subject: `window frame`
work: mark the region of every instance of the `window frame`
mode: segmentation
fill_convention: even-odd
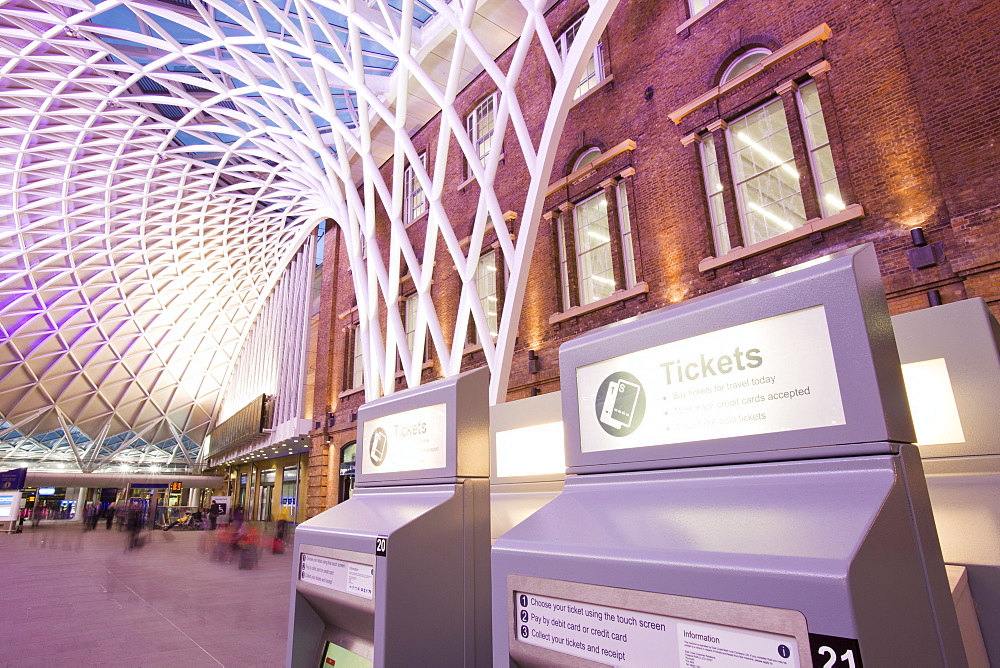
[[[614,274],[614,265],[615,259],[611,239],[611,221],[608,211],[609,205],[606,194],[602,189],[589,195],[574,204],[572,215],[576,242],[575,247],[579,305],[584,306],[608,297],[619,289]],[[603,201],[603,218],[606,226],[607,238],[583,250],[580,240],[585,230],[592,237],[592,231],[585,228],[595,225],[600,218],[594,217],[587,220],[582,220],[581,209],[587,204],[597,200]],[[584,269],[588,264],[594,266],[593,258],[599,255],[606,259],[606,266],[611,272],[611,290],[606,294],[595,296],[600,293],[593,288],[595,279],[600,283],[609,280],[605,275],[606,270],[585,275]],[[587,299],[588,295],[594,298]],[[598,203],[598,209],[602,206]]]
[[[608,77],[606,73],[603,39],[603,35],[598,41],[593,52],[588,60],[588,65],[574,90],[573,101],[577,101],[589,92],[599,87]],[[564,60],[585,17],[581,15],[561,32],[555,41],[556,50]],[[592,62],[594,67],[589,67]]]
[[[354,390],[364,388],[364,359],[362,333],[360,323],[355,323],[350,327],[349,340],[351,348],[348,358],[350,365],[348,376],[350,385],[347,389]]]
[[[837,173],[836,166],[832,153],[832,147],[828,129],[826,127],[826,120],[819,94],[818,85],[814,79],[809,79],[798,85],[795,94],[795,98],[800,117],[813,184],[822,217],[828,217],[838,214],[846,208],[840,186],[840,177]],[[817,154],[824,151],[830,153],[830,162],[834,172],[833,177],[823,181],[820,172]],[[813,85],[816,89],[817,112],[808,113],[803,97],[803,89]],[[816,142],[809,120],[818,115],[823,125],[825,141]],[[835,182],[837,202],[830,202],[827,198],[830,194],[824,192],[824,185]]]
[[[624,289],[632,289],[637,283],[634,238],[634,232],[631,221],[631,209],[626,180],[622,179],[615,184],[619,231],[621,235],[623,272],[625,277],[625,284]]]
[[[466,131],[480,161],[484,166],[489,154],[493,136],[496,129],[496,115],[499,96],[498,92],[494,91],[480,100],[472,109],[466,117]],[[481,120],[487,113],[491,118],[489,131],[484,136],[480,135]],[[489,111],[480,116],[480,111],[489,106]]]
[[[770,240],[799,230],[814,220],[832,220],[850,208],[843,200],[843,192],[840,185],[843,172],[837,168],[816,76],[810,76],[797,82],[791,80],[775,88],[776,95],[750,105],[728,120],[716,120],[691,138],[698,142],[699,161],[706,214],[716,258],[721,258],[735,251],[730,242],[736,231],[730,226],[738,221],[739,239],[743,248],[766,247]],[[766,174],[781,169],[794,170],[797,203],[801,210],[797,211],[795,206],[782,208],[796,216],[788,230],[769,222],[770,235],[759,238],[752,234],[750,207],[744,185]],[[743,138],[738,141],[739,124],[753,114],[762,111],[775,104],[784,118],[785,127],[753,141]],[[780,163],[749,176],[743,174],[740,156],[743,151],[757,150],[774,160],[781,159],[780,151],[772,152],[773,145],[764,141],[784,132],[790,156]],[[827,159],[834,176],[821,182],[817,155],[824,151],[828,153]],[[825,141],[816,142],[809,125],[809,119],[817,116],[823,125]],[[808,115],[801,89],[815,86],[815,110]],[[714,166],[718,171],[721,190],[714,193],[710,180]],[[824,185],[837,197],[836,205],[824,200]],[[753,211],[766,221],[775,219],[758,206]],[[714,146],[717,160],[714,165],[709,159],[709,144]],[[782,202],[792,197],[785,194],[772,203]],[[808,169],[812,174],[803,176],[802,169]],[[718,197],[722,198],[716,207],[712,201]],[[784,187],[790,187],[792,182],[784,182]],[[724,150],[718,145],[721,136]],[[736,220],[728,220],[734,212]]]
[[[716,144],[716,138],[713,134],[709,133],[699,141],[699,153],[702,170],[702,178],[714,246],[717,256],[730,252],[733,248],[731,243],[728,218],[725,208],[725,190],[724,181],[720,171],[718,154],[719,148]],[[714,174],[718,180],[717,190],[710,180]],[[708,156],[708,150],[709,142],[711,147],[711,162]],[[720,202],[720,207],[713,206],[714,202]]]
[[[427,214],[429,208],[426,196],[420,184],[419,179],[416,178],[412,164],[407,164],[404,169],[403,180],[403,209],[404,225],[409,225]],[[425,170],[427,165],[427,151],[419,153],[418,159]]]
[[[731,179],[738,209],[743,239],[750,245],[763,242],[780,234],[798,229],[808,222],[804,197],[801,187],[801,176],[795,164],[795,149],[792,140],[788,116],[784,108],[784,101],[780,96],[766,100],[743,113],[730,122],[725,130],[728,155],[731,167]],[[784,122],[783,128],[768,134],[765,139],[770,139],[784,133],[791,151],[790,158],[749,175],[744,175],[739,165],[738,154],[745,150],[761,153],[774,159],[779,156],[768,148],[752,140],[745,140],[746,146],[737,150],[733,126],[756,113],[766,110],[775,104]],[[789,169],[793,171],[794,181],[794,192],[774,201],[783,202],[796,197],[801,209],[802,222],[798,225],[782,219],[766,209],[749,201],[747,191],[753,186],[747,185],[764,178],[778,178],[774,173]],[[754,209],[760,217],[777,225],[789,225],[786,230],[751,241],[750,209]]]
[[[415,345],[416,331],[416,322],[419,318],[419,293],[415,290],[403,296],[402,303],[403,327],[406,347],[412,358],[414,354],[413,347]],[[429,337],[425,337],[424,345],[421,357],[421,365],[426,364],[429,360],[428,349]],[[411,299],[414,306],[413,315],[412,329],[410,329],[410,307]],[[401,362],[401,357],[397,354],[397,360]],[[425,322],[425,328],[430,326]],[[402,367],[398,370],[402,372]]]
[[[501,276],[499,259],[500,255],[498,247],[494,246],[482,251],[477,263],[476,282],[476,291],[489,324],[493,325],[491,332],[494,342],[499,332],[499,325],[503,304],[503,285],[505,284],[506,272]],[[484,257],[493,256],[493,281],[492,292],[485,295],[481,290],[480,273]],[[470,313],[468,332],[466,339],[468,346],[476,346],[482,344],[474,323],[474,319]],[[490,318],[489,308],[486,303],[492,296],[494,304],[494,312],[492,322]]]
[[[752,68],[769,56],[774,53],[771,49],[764,47],[754,47],[741,54],[730,63],[723,72],[719,82],[720,86],[736,78]],[[744,69],[737,74],[733,74],[734,70],[749,59],[759,55],[762,57],[756,59],[754,63]]]

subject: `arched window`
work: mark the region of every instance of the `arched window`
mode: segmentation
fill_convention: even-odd
[[[574,163],[571,172],[574,172],[590,164],[602,155],[602,151],[594,146],[585,150],[577,159]]]
[[[630,219],[627,186],[624,178],[615,174],[611,167],[615,154],[606,155],[600,148],[592,146],[583,148],[571,165],[570,174],[591,167],[599,174],[603,169],[609,177],[598,187],[595,182],[589,192],[567,204],[557,223],[558,264],[562,290],[563,311],[576,306],[583,306],[609,298],[616,292],[632,288],[637,284],[633,247],[632,224]],[[589,173],[583,179],[598,180]]]
[[[709,218],[715,239],[716,258],[730,253],[734,239],[744,247],[759,244],[802,227],[812,218],[830,218],[845,209],[829,136],[827,132],[817,82],[811,79],[785,86],[784,97],[776,96],[727,121],[719,130],[707,130],[700,135],[700,149]],[[771,52],[761,48],[746,53],[727,68],[722,81],[729,80],[747,71]],[[728,174],[725,180],[719,167],[722,158],[721,145],[727,149]],[[810,178],[803,178],[799,169],[808,164]],[[727,211],[737,212],[739,221],[729,220]],[[794,104],[798,112],[790,117],[785,113]],[[799,133],[799,143],[792,141],[795,128]]]
[[[766,48],[754,48],[741,55],[728,66],[721,77],[720,84],[723,84],[734,79],[759,63],[773,52]]]

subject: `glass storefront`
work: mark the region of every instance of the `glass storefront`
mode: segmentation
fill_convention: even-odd
[[[281,497],[280,502],[282,519],[295,518],[298,504],[298,466],[287,466],[282,469],[282,476]]]
[[[345,501],[353,495],[355,477],[356,455],[356,442],[351,442],[341,448],[340,480],[338,498],[338,503]]]
[[[269,522],[273,519],[272,507],[273,499],[273,493],[276,476],[276,469],[268,469],[260,472],[260,493],[258,499],[258,520]]]

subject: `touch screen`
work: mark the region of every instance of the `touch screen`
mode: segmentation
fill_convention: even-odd
[[[331,642],[327,642],[325,648],[323,656],[320,663],[320,668],[371,668],[372,661]]]

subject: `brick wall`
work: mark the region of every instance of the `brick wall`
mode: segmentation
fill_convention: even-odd
[[[510,378],[510,400],[559,388],[558,345],[588,330],[861,243],[874,243],[893,313],[927,307],[927,290],[938,289],[946,302],[980,295],[1000,315],[1000,95],[1000,55],[989,28],[1000,15],[998,5],[981,0],[935,1],[846,0],[840,3],[790,3],[785,0],[727,0],[679,35],[676,28],[689,17],[685,0],[635,0],[621,3],[604,34],[604,52],[611,79],[571,108],[554,163],[553,182],[567,175],[576,156],[588,145],[608,149],[630,139],[636,146],[628,155],[631,221],[635,236],[638,280],[647,282],[648,292],[550,325],[550,317],[561,312],[553,218],[543,218],[538,234]],[[718,119],[729,121],[774,95],[779,83],[805,80],[808,70],[825,61],[830,69],[817,77],[843,195],[864,208],[865,216],[705,272],[698,263],[714,254],[697,146],[680,141]],[[313,492],[313,485],[334,484],[340,446],[354,438],[350,416],[364,398],[360,392],[343,396],[344,320],[337,316],[351,309],[353,293],[346,260],[332,266],[328,259],[323,282],[331,281],[330,373],[317,373],[316,415],[334,412],[338,427],[315,432],[314,438],[328,454],[313,453],[310,460],[310,513],[336,497],[327,490]],[[721,70],[743,49],[763,45],[775,52],[823,23],[831,27],[831,38],[809,44],[732,91],[674,123],[667,115],[717,86]],[[468,182],[457,144],[452,144],[442,201],[461,238],[470,234],[479,186]],[[537,42],[527,58],[518,97],[534,137],[540,135],[553,82]],[[497,180],[501,210],[520,211],[529,178],[513,132],[509,128]],[[457,274],[440,270],[453,263],[439,243],[433,292],[445,332],[451,331],[458,298]],[[939,257],[936,265],[917,270],[911,263],[910,229],[921,226]],[[495,88],[484,74],[462,91],[456,105],[462,117]],[[565,0],[546,15],[550,26],[561,31],[585,8],[583,1]],[[428,167],[433,170],[439,125],[437,117],[413,135],[417,147],[428,151]],[[584,194],[590,183],[585,179],[546,200],[546,214]],[[410,226],[411,241],[421,250],[426,218]],[[472,352],[463,359],[464,369],[483,364],[483,354]],[[530,374],[527,359],[529,349],[539,354],[541,370]],[[379,233],[387,232],[387,216],[378,211]],[[506,72],[510,50],[497,61]],[[440,369],[431,367],[424,379],[436,378]]]

